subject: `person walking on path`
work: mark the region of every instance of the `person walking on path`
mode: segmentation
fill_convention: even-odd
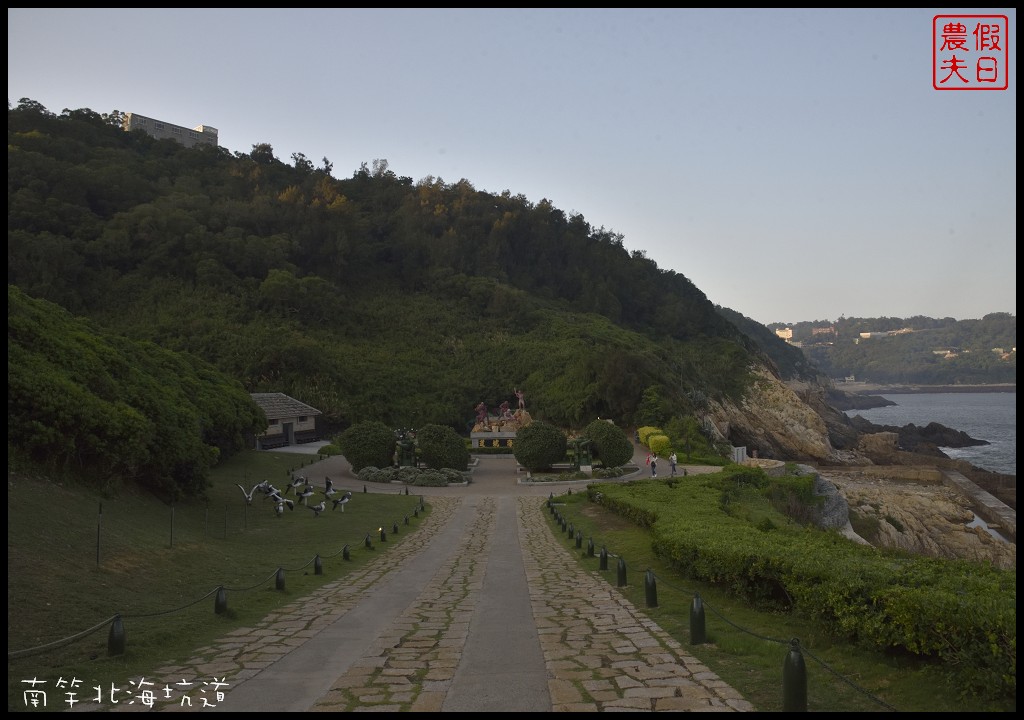
[[[652,453],[649,457],[649,463],[651,470],[651,477],[657,477],[656,465],[658,458],[656,453]]]
[[[674,451],[669,455],[670,471],[670,476],[675,478],[677,467],[677,456]]]

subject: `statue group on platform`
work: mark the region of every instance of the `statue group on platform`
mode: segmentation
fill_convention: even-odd
[[[525,394],[521,389],[517,388],[513,392],[517,399],[517,409],[513,411],[508,400],[503,401],[492,416],[485,402],[481,401],[474,409],[476,414],[473,432],[513,432],[530,424],[531,420],[525,408]]]

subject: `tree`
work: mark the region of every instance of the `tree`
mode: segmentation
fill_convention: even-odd
[[[565,458],[567,449],[567,439],[564,433],[554,426],[542,421],[535,421],[528,426],[517,431],[513,452],[514,456],[519,464],[531,471],[536,471],[551,467],[551,465]]]
[[[268,143],[260,143],[252,146],[252,150],[250,156],[253,161],[262,164],[272,164],[277,159],[274,157],[272,145]]]
[[[369,421],[352,425],[338,437],[335,442],[355,473],[368,466],[381,468],[390,466],[395,448],[395,437],[392,429],[382,422],[376,421]]]
[[[292,154],[292,158],[296,169],[303,173],[311,173],[314,169],[313,163],[302,153],[298,152]]]
[[[419,429],[416,436],[420,460],[431,468],[437,469],[450,468],[455,470],[464,471],[468,468],[469,453],[464,440],[450,427],[434,424],[429,424]]]
[[[627,464],[633,457],[633,446],[626,434],[622,429],[604,420],[595,420],[584,429],[584,434],[592,443],[595,457],[599,458],[605,467],[617,467]]]

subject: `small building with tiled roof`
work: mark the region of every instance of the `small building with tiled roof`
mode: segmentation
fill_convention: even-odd
[[[256,449],[263,450],[315,441],[319,440],[316,425],[316,417],[322,414],[322,412],[283,393],[251,393],[251,397],[267,416],[268,426],[264,432],[256,436],[255,443]]]

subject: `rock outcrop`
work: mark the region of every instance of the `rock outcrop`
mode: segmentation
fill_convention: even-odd
[[[709,418],[721,436],[738,446],[746,445],[750,450],[756,450],[761,457],[825,460],[833,456],[833,449],[828,440],[827,429],[822,418],[798,398],[795,393],[766,370],[756,370],[757,379],[739,405],[713,402]]]
[[[1016,544],[994,536],[980,524],[971,508],[969,500],[953,489],[940,484],[874,476],[860,471],[831,469],[821,473],[820,479],[832,484],[845,499],[851,526],[858,535],[875,547],[894,548],[920,555],[988,562],[1001,569],[1016,569]],[[833,512],[833,524],[842,518]]]

